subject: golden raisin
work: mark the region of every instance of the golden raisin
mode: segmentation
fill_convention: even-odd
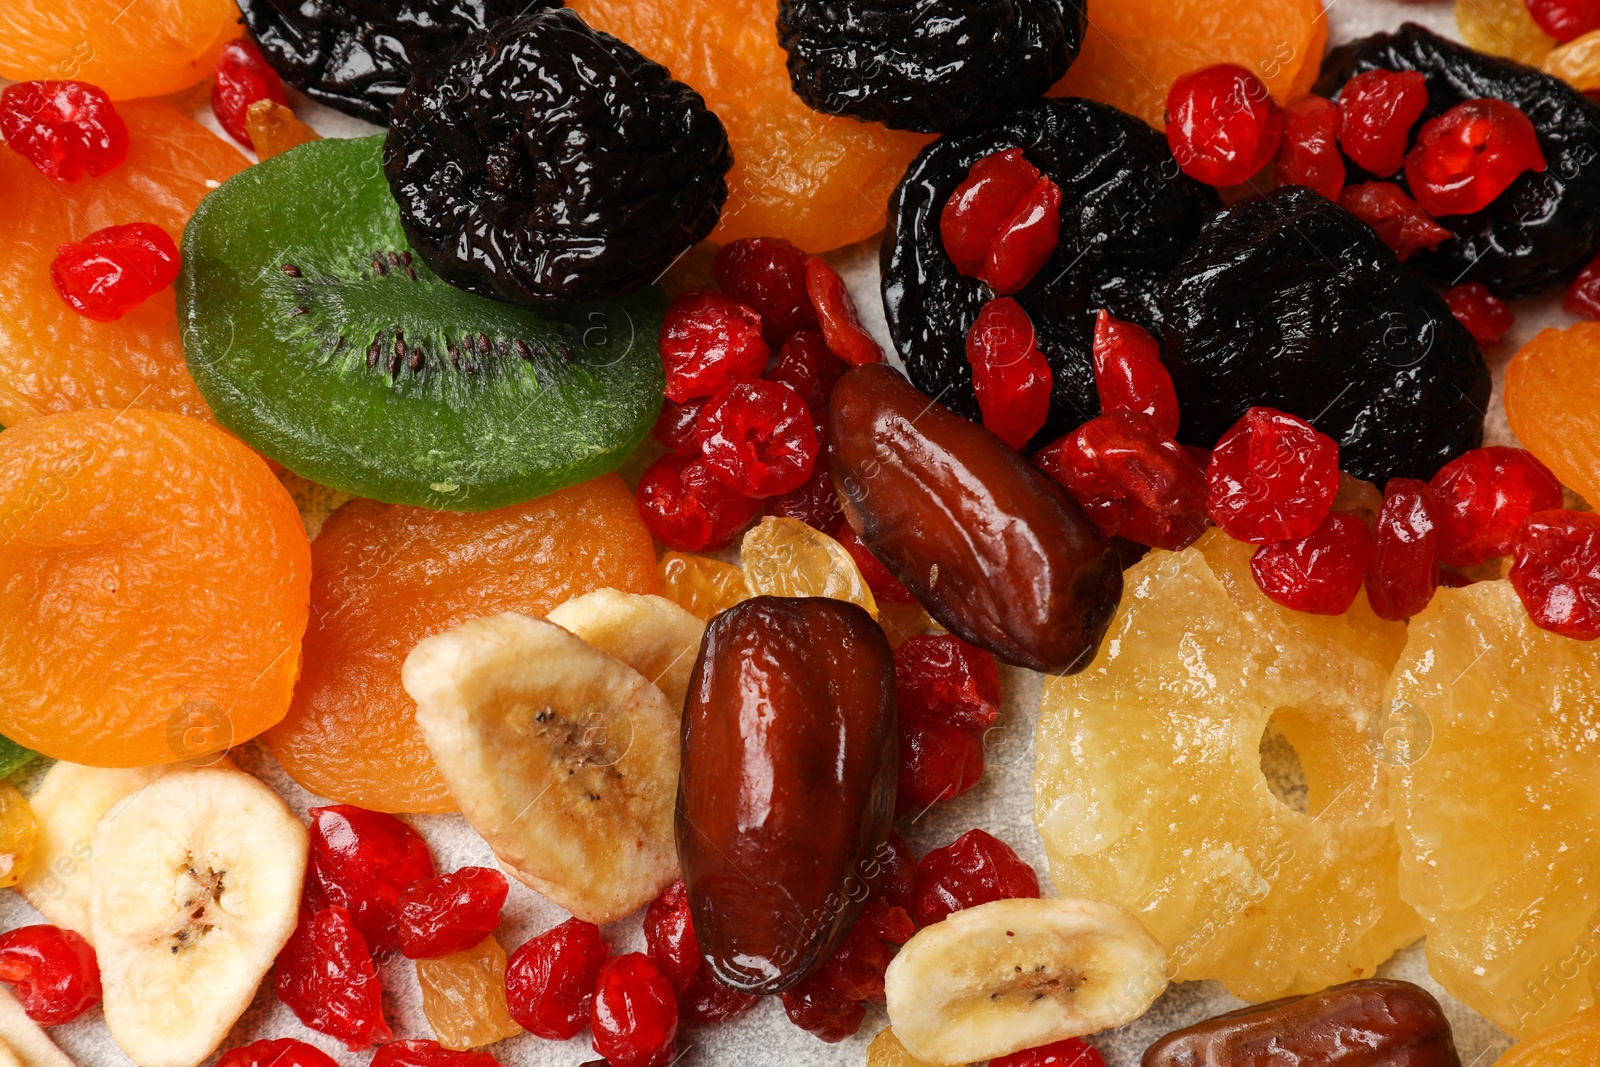
[[[505,986],[506,953],[492,934],[475,947],[441,958],[416,961],[417,976],[422,993],[423,1011],[440,1045],[453,1050],[477,1048],[520,1034],[522,1030],[508,1014]]]

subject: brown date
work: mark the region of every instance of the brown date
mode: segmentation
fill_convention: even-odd
[[[703,955],[718,979],[740,991],[767,995],[793,987],[827,960],[855,923],[883,857],[894,808],[898,755],[893,659],[885,634],[864,609],[839,599],[759,596],[742,602],[711,619],[702,643],[684,710],[676,835],[694,929]]]
[[[1422,988],[1407,982],[1375,979],[1347,983],[1308,996],[1255,1005],[1205,1021],[1163,1037],[1145,1051],[1141,1067],[1460,1067],[1450,1026],[1437,1001]]]
[[[865,544],[943,627],[1011,664],[1049,673],[1071,673],[1088,665],[1115,611],[1123,588],[1118,557],[1098,528],[1066,491],[987,430],[951,412],[911,386],[898,372],[882,364],[854,368],[839,381],[832,395],[828,428],[833,479],[849,522]]]

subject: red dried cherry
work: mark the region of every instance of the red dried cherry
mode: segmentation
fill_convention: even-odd
[[[658,460],[647,469],[636,491],[636,505],[643,521],[654,537],[670,548],[688,551],[722,548],[762,511],[762,502],[745,496],[730,488],[712,471],[704,458],[669,455]]]
[[[988,301],[981,309],[967,335],[965,347],[983,425],[1013,448],[1020,450],[1042,427],[1048,414],[1053,374],[1037,346],[1033,326],[1025,310],[1009,296]]]
[[[776,364],[766,374],[767,380],[788,385],[800,395],[817,420],[825,420],[827,411],[827,403],[833,387],[849,365],[833,354],[820,330],[806,329],[791,334],[782,344]]]
[[[882,562],[872,555],[848,523],[841,523],[833,535],[850,554],[876,601],[907,604],[915,602],[915,598]]]
[[[1137,324],[1116,319],[1102,308],[1097,314],[1092,346],[1092,356],[1097,392],[1102,411],[1128,410],[1149,416],[1156,429],[1168,438],[1177,435],[1180,419],[1179,406],[1170,374],[1162,363],[1159,345],[1149,333]]]
[[[1393,478],[1386,485],[1384,503],[1378,517],[1372,565],[1367,575],[1366,586],[1370,605],[1380,618],[1396,621],[1407,619],[1426,607],[1441,581],[1437,549],[1438,535],[1437,501],[1427,483],[1410,478]]]
[[[1516,448],[1493,446],[1471,450],[1440,469],[1429,482],[1438,502],[1439,532],[1438,549],[1441,562],[1452,567],[1471,567],[1510,551],[1519,526],[1534,512],[1560,508],[1563,500],[1561,486],[1551,471],[1532,453]]]
[[[1547,165],[1533,124],[1521,110],[1506,101],[1476,98],[1458,105],[1424,124],[1405,162],[1405,173],[1412,195],[1427,213],[1434,217],[1475,212],[1487,207],[1526,170],[1544,171]]]
[[[940,921],[953,912],[1001,899],[1039,897],[1038,875],[1009,845],[980,829],[973,829],[962,835],[949,845],[930,852],[918,863],[916,916],[919,926],[926,926]]]
[[[419,879],[402,891],[398,899],[398,938],[401,952],[410,959],[436,959],[474,947],[499,928],[501,910],[508,894],[508,881],[500,871],[489,868],[468,866],[441,877]]]
[[[719,251],[713,262],[713,271],[718,284],[725,293],[758,313],[769,345],[776,345],[796,330],[816,328],[816,316],[806,284],[807,254],[783,238],[747,238],[731,242]]]
[[[527,941],[510,956],[506,969],[507,1011],[518,1024],[536,1036],[551,1040],[567,1040],[582,1032],[589,1022],[597,983],[608,952],[597,925],[573,918]]]
[[[766,514],[782,517],[795,518],[820,531],[832,534],[842,524],[843,516],[842,506],[832,480],[826,455],[820,453],[811,475],[801,487],[786,494],[765,499]]]
[[[392,1034],[382,1015],[380,981],[368,947],[349,910],[341,906],[329,906],[313,914],[305,913],[277,959],[276,987],[278,996],[308,1028],[336,1037],[354,1052],[391,1039]]]
[[[1120,409],[1099,416],[1042,449],[1034,457],[1037,464],[1066,488],[1107,536],[1120,536],[1137,543],[1176,551],[1193,543],[1206,531],[1207,480],[1186,451],[1169,438],[1157,432],[1148,416]]]
[[[981,780],[984,768],[984,750],[979,734],[940,721],[912,720],[899,724],[899,775],[895,809],[902,814],[919,814],[936,803],[952,799],[970,790]]]
[[[1307,536],[1321,525],[1338,491],[1338,444],[1298,417],[1260,405],[1252,408],[1216,443],[1207,473],[1209,516],[1235,539],[1257,544]]]
[[[815,974],[781,995],[783,1006],[791,1022],[827,1043],[836,1043],[845,1040],[857,1032],[865,1018],[867,1007],[862,1001],[845,997],[819,976]]]
[[[1412,128],[1427,108],[1429,96],[1425,75],[1415,71],[1394,71],[1378,69],[1359,73],[1350,78],[1339,91],[1339,143],[1345,153],[1357,166],[1377,177],[1387,178],[1397,174],[1404,164]]]
[[[878,900],[893,908],[901,908],[908,912],[915,909],[917,860],[911,848],[896,831],[891,830],[885,842],[874,855],[868,878],[871,888],[870,900]]]
[[[338,1067],[336,1061],[323,1051],[309,1044],[293,1039],[269,1039],[257,1041],[228,1051],[217,1062],[215,1067]],[[380,1062],[375,1057],[374,1064]]]
[[[965,729],[981,731],[993,725],[1000,714],[1000,691],[998,667],[993,656],[950,634],[925,634],[910,638],[894,652],[898,713],[902,722],[915,719],[945,722]]]
[[[169,235],[160,227],[144,221],[102,228],[79,241],[59,245],[50,267],[52,282],[60,297],[78,314],[98,322],[115,321],[176,280],[180,263],[178,249]]]
[[[270,100],[282,105],[287,104],[282,81],[277,74],[266,62],[254,43],[247,37],[240,37],[224,46],[218,60],[211,95],[211,107],[219,123],[230,136],[248,148],[255,149],[246,126],[247,112],[250,105],[261,100]]]
[[[1070,1038],[1047,1045],[1025,1050],[989,1061],[989,1067],[1105,1067],[1105,1061],[1096,1049],[1077,1038]]]
[[[733,384],[722,389],[707,402],[697,423],[696,432],[707,468],[728,487],[748,497],[763,498],[785,494],[802,486],[813,472],[822,445],[810,410],[795,389],[778,382],[752,381]]]
[[[1449,230],[1441,226],[1393,182],[1370,182],[1347,187],[1340,195],[1338,203],[1347,211],[1369,225],[1394,252],[1399,260],[1404,261],[1419,251],[1432,249],[1453,235]]]
[[[678,1009],[671,984],[644,953],[631,953],[608,960],[600,971],[591,1014],[592,1048],[615,1067],[663,1067],[672,1060],[678,1021]]]
[[[9,986],[29,1018],[42,1026],[56,1026],[75,1019],[101,1000],[100,974],[94,950],[82,936],[73,931],[46,924],[35,924],[0,933],[0,981]]]
[[[1592,320],[1600,320],[1600,255],[1586,265],[1565,292],[1562,305],[1567,312],[1579,317]]]
[[[660,414],[652,429],[652,435],[675,454],[682,456],[696,456],[701,453],[696,430],[696,424],[704,404],[703,400],[677,404],[669,399],[664,399]]]
[[[840,358],[853,365],[883,362],[883,352],[862,325],[854,302],[837,273],[820,258],[810,257],[806,266],[806,286],[822,332],[830,349]]]
[[[1566,42],[1600,28],[1600,3],[1595,0],[1524,0],[1525,5],[1536,24],[1546,33],[1560,42]]]
[[[947,201],[940,216],[941,239],[959,272],[986,282],[997,294],[1008,295],[1023,289],[1055,251],[1059,238],[1061,193],[1059,187],[1024,159],[1021,148],[1011,148],[979,159]]]
[[[1473,282],[1452,287],[1444,293],[1444,298],[1454,316],[1482,346],[1500,343],[1515,323],[1515,315],[1507,305],[1480,283]]]
[[[884,978],[889,959],[880,942],[859,920],[836,951],[818,971],[781,996],[785,1010],[792,1022],[823,1040],[832,1044],[856,1033],[864,1019],[866,1002],[882,1003],[885,997]]]
[[[410,827],[392,815],[346,805],[311,808],[311,855],[306,892],[312,911],[332,904],[348,910],[367,945],[375,951],[399,949],[398,920],[400,891],[419,879],[433,877],[436,873],[426,842]]]
[[[1362,587],[1374,553],[1372,534],[1358,518],[1340,513],[1329,513],[1315,531],[1304,537],[1274,542],[1260,546],[1251,559],[1251,571],[1259,588],[1273,601],[1292,610],[1321,615],[1340,615],[1349,609]]]
[[[664,889],[646,908],[643,919],[643,932],[646,943],[646,954],[680,994],[686,990],[702,965],[698,942],[692,926],[686,889],[681,879]]]
[[[1338,106],[1328,99],[1308,94],[1290,102],[1285,108],[1285,133],[1277,160],[1276,183],[1280,186],[1295,184],[1309,187],[1331,201],[1337,202],[1346,177],[1346,170],[1338,145],[1340,118]]]
[[[702,966],[688,987],[678,998],[680,1024],[684,1026],[703,1026],[721,1023],[750,1009],[761,998],[735,990],[716,979],[708,967]]]
[[[444,1048],[437,1041],[412,1039],[392,1042],[381,1047],[374,1056],[369,1067],[500,1067],[498,1060],[489,1053],[478,1051],[457,1051]]]
[[[1181,171],[1197,180],[1215,186],[1230,186],[1249,180],[1276,155],[1284,130],[1284,115],[1262,81],[1248,69],[1232,64],[1218,64],[1184,74],[1174,81],[1166,100],[1166,123],[1169,146]]]
[[[130,143],[127,128],[108,96],[100,88],[83,82],[45,80],[17,83],[0,91],[0,134],[9,146],[49,178],[74,183],[86,175],[101,176],[125,161]]]
[[[664,318],[658,346],[666,375],[665,396],[676,403],[709,396],[733,382],[759,378],[766,367],[770,349],[762,334],[762,318],[756,311],[724,295],[704,289],[683,293],[671,302]]]
[[[1600,639],[1600,515],[1554,509],[1536,512],[1523,524],[1515,540],[1510,580],[1534,623],[1543,629],[1582,641]]]

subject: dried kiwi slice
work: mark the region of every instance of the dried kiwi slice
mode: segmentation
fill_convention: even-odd
[[[647,433],[660,407],[664,378],[656,346],[665,301],[654,288],[558,313],[538,312],[465,292],[441,281],[411,252],[383,174],[381,137],[313,142],[249,168],[207,196],[185,229],[177,303],[188,366],[219,422],[266,455],[307,479],[382,501],[456,510],[486,510],[536,497],[615,469]]]

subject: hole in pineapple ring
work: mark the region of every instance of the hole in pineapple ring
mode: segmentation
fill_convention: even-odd
[[[1366,724],[1356,718],[1346,706],[1322,707],[1313,705],[1278,707],[1264,727],[1259,746],[1261,772],[1271,793],[1289,810],[1315,818],[1324,815],[1325,809],[1336,807],[1334,818],[1347,818],[1366,809],[1376,792],[1379,765],[1370,743]]]
[[[1300,756],[1284,727],[1283,708],[1270,719],[1261,736],[1259,744],[1260,768],[1269,789],[1279,802],[1297,813],[1307,814],[1309,809],[1309,785]]]

